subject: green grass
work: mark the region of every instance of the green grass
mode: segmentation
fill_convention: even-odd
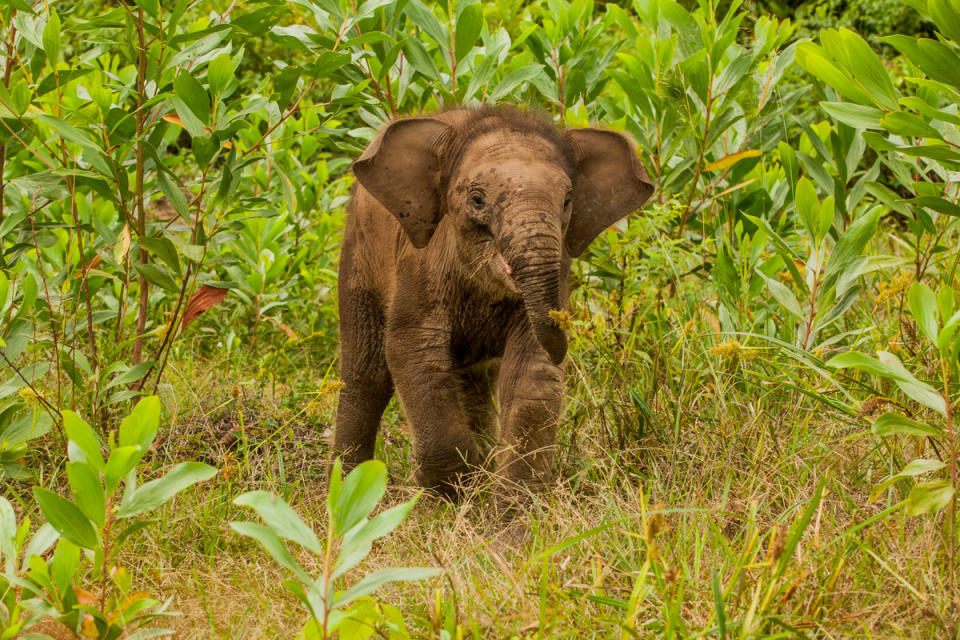
[[[568,370],[568,399],[557,448],[557,483],[538,494],[508,523],[498,518],[484,482],[456,506],[425,497],[399,530],[379,544],[353,581],[368,570],[394,565],[443,567],[443,575],[429,582],[387,587],[383,599],[403,609],[414,637],[439,637],[444,628],[454,637],[685,637],[867,637],[956,638],[960,587],[948,579],[942,517],[910,518],[897,508],[903,494],[895,486],[876,503],[867,502],[871,487],[915,453],[882,446],[855,415],[831,407],[823,400],[844,401],[831,383],[768,346],[723,360],[709,350],[723,339],[712,331],[710,317],[688,318],[674,312],[668,339],[655,344],[640,330],[628,352],[646,351],[660,369],[641,359],[612,361],[618,338],[612,330],[586,338],[587,326],[579,326]],[[319,531],[325,526],[325,444],[335,409],[335,387],[302,364],[331,358],[308,349],[290,362],[296,367],[258,377],[233,364],[190,361],[172,366],[168,380],[179,400],[178,416],[156,457],[166,460],[201,459],[220,467],[220,477],[173,502],[126,560],[183,614],[174,623],[181,638],[294,637],[305,617],[281,586],[282,574],[254,544],[231,533],[226,523],[243,515],[231,500],[244,491],[263,487],[284,496]],[[415,493],[405,421],[393,404],[385,416],[378,456],[387,463],[392,480],[384,508]],[[649,390],[642,408],[629,390]],[[310,558],[301,557],[307,568],[320,570]]]

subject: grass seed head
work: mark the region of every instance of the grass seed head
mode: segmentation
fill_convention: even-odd
[[[745,347],[736,340],[730,340],[716,345],[709,350],[711,354],[719,357],[724,361],[735,362],[741,360],[746,360],[754,358],[759,355],[759,351],[753,348]]]
[[[555,324],[561,329],[566,331],[572,328],[572,321],[569,313],[565,311],[555,310],[550,310],[549,315]]]
[[[901,293],[909,286],[913,279],[913,274],[908,272],[904,272],[888,283],[886,282],[881,283],[878,287],[877,293],[874,299],[875,303],[879,305],[897,296]]]
[[[772,530],[766,558],[768,562],[772,563],[777,561],[782,555],[785,547],[786,539],[786,525],[780,524]]]

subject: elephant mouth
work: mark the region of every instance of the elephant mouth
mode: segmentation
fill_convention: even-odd
[[[519,294],[521,292],[517,282],[514,278],[513,270],[501,253],[496,249],[492,261],[494,271],[507,288],[513,293]]]

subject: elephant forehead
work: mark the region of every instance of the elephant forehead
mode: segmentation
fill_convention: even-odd
[[[559,169],[562,165],[560,152],[553,144],[539,135],[503,128],[481,134],[466,144],[462,158],[463,165],[468,166],[484,163],[500,164],[510,161],[540,162],[556,165]]]
[[[465,181],[468,185],[476,185],[494,189],[506,196],[543,191],[550,194],[557,193],[564,195],[571,185],[571,181],[558,165],[539,158],[505,158],[500,160],[480,163],[472,167],[466,172]]]

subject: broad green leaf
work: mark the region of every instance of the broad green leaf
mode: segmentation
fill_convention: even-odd
[[[955,311],[955,298],[953,290],[948,287],[942,287],[937,294],[937,305],[940,317],[944,320],[944,324],[950,320],[947,319],[952,318]]]
[[[255,491],[245,493],[237,498],[233,503],[242,506],[247,506],[253,508],[272,531],[280,537],[295,542],[310,551],[318,555],[323,554],[323,549],[315,533],[307,527],[295,512],[281,499],[267,491]]]
[[[943,198],[934,196],[921,196],[904,200],[906,202],[931,209],[939,213],[956,217],[960,217],[960,206]]]
[[[71,490],[75,497],[76,503],[82,513],[94,523],[102,527],[105,522],[105,499],[103,486],[98,472],[88,463],[76,461],[67,463],[67,472]]]
[[[52,583],[56,586],[58,593],[66,593],[67,589],[72,585],[75,577],[80,559],[80,548],[65,538],[60,538],[50,564],[50,575]]]
[[[96,142],[82,130],[78,129],[64,120],[47,114],[37,115],[38,120],[50,126],[61,136],[67,141],[78,145],[85,149],[98,154],[102,154]]]
[[[207,78],[210,90],[214,95],[220,96],[234,76],[234,70],[233,61],[229,54],[223,53],[216,57],[209,63],[207,73]]]
[[[322,620],[325,609],[323,599],[313,590],[306,590],[302,583],[288,578],[280,583],[301,602],[310,614],[311,618],[302,631],[304,640],[317,640],[322,638],[318,620]],[[335,628],[334,619],[337,614],[342,615],[342,612],[332,611],[327,618],[331,629]]]
[[[803,224],[811,236],[816,236],[815,215],[819,202],[816,193],[816,189],[813,183],[807,177],[803,177],[798,180],[796,188],[795,201],[795,206]]]
[[[844,72],[840,70],[828,56],[824,49],[811,42],[800,42],[795,49],[796,61],[802,68],[822,81],[845,97],[858,104],[872,106],[876,105],[876,101]]]
[[[871,490],[870,501],[875,501],[886,489],[899,480],[934,472],[944,468],[945,464],[938,460],[915,459],[909,463],[899,472],[885,479],[879,483]]]
[[[391,532],[405,520],[416,501],[415,498],[379,514],[371,520],[362,522],[344,535],[331,578],[332,579],[344,574],[359,563],[369,554],[373,542]]]
[[[251,522],[235,522],[228,523],[230,527],[238,534],[252,538],[259,542],[266,552],[280,565],[292,571],[303,581],[308,581],[309,577],[292,556],[281,540],[270,528]]]
[[[178,116],[179,122],[192,138],[196,139],[205,137],[206,129],[204,124],[181,99],[175,96],[172,100],[174,108]]]
[[[955,488],[946,480],[916,484],[908,495],[906,509],[908,514],[913,516],[938,512],[948,505],[955,492]]]
[[[939,332],[937,297],[926,284],[918,282],[912,285],[908,294],[908,302],[911,313],[924,334],[931,342],[936,343]]]
[[[903,35],[892,35],[880,39],[884,42],[892,46],[902,53],[912,62],[923,70],[930,78],[960,88],[960,58],[952,48],[936,40]]]
[[[106,467],[105,476],[106,491],[108,495],[112,495],[121,480],[136,466],[144,452],[139,446],[127,446],[113,449],[110,454]]]
[[[915,111],[928,120],[933,121],[938,121],[955,125],[960,125],[960,117],[947,110],[935,107],[918,96],[906,96],[899,100],[900,104]],[[941,83],[934,83],[938,85]]]
[[[0,560],[4,564],[0,564],[0,572],[13,573],[16,559],[15,552],[14,541],[17,531],[16,515],[10,502],[5,498],[0,495]]]
[[[329,475],[329,481],[327,495],[327,511],[328,517],[332,519],[334,507],[338,502],[343,479],[342,474],[342,461],[339,456],[334,460],[332,469]]]
[[[151,17],[155,19],[158,19],[159,4],[159,0],[135,0],[138,5]]]
[[[387,583],[401,581],[418,581],[438,575],[442,570],[427,568],[389,568],[377,571],[367,576],[360,582],[336,597],[334,601],[334,607],[341,607],[360,597],[371,594]]]
[[[111,379],[108,383],[104,385],[101,391],[105,391],[117,386],[132,383],[139,380],[152,368],[156,366],[156,362],[152,361],[139,363],[126,369],[121,373]]]
[[[756,272],[762,276],[766,282],[769,293],[775,299],[792,315],[798,318],[802,318],[803,314],[802,310],[793,292],[785,285],[775,279],[766,277],[759,270]]]
[[[417,38],[407,38],[403,46],[403,50],[405,58],[412,66],[414,70],[430,81],[435,81],[439,79],[440,75],[432,58]]]
[[[176,283],[164,267],[154,264],[146,264],[136,263],[134,266],[139,274],[147,281],[173,293],[178,293],[179,289]]]
[[[50,64],[55,68],[60,56],[61,42],[61,23],[59,15],[51,9],[47,23],[44,27],[42,36],[44,52]]]
[[[3,311],[6,306],[9,288],[9,281],[6,275],[0,270],[0,311]]]
[[[884,212],[884,207],[877,205],[858,217],[843,233],[838,240],[828,260],[825,269],[826,275],[832,275],[847,267],[853,259],[859,256],[876,233],[879,219]]]
[[[137,445],[144,451],[148,450],[154,441],[158,431],[162,404],[158,396],[148,396],[140,399],[130,414],[123,419],[118,431],[118,446],[122,447]]]
[[[182,270],[178,253],[176,247],[169,238],[163,236],[159,237],[142,238],[138,240],[139,245],[146,250],[152,255],[160,258],[164,264],[168,267],[172,274],[178,278],[182,276]]]
[[[296,24],[288,26],[273,26],[270,32],[270,37],[278,42],[285,47],[295,51],[300,51],[306,53],[311,53],[316,44],[314,40],[319,34],[313,29],[303,24]]]
[[[956,339],[960,325],[960,311],[957,311],[945,322],[943,327],[940,331],[937,340],[937,344],[942,358],[950,362],[956,363],[960,346],[960,340]]]
[[[209,124],[210,110],[211,109],[209,96],[201,84],[186,70],[182,70],[173,81],[175,95],[203,125]],[[182,115],[178,108],[178,114]]]
[[[90,426],[77,414],[69,410],[63,410],[62,415],[64,429],[69,440],[76,444],[86,461],[102,472],[105,468],[105,462],[103,457],[99,438]]]
[[[9,105],[12,109],[14,114],[22,117],[33,102],[34,94],[26,80],[21,79],[11,88],[9,98]]]
[[[349,473],[343,482],[336,505],[333,511],[333,520],[335,524],[335,534],[341,536],[358,524],[371,513],[381,499],[386,488],[387,476],[386,467],[382,462],[375,460],[369,460],[360,464]]]
[[[927,5],[927,9],[931,19],[941,32],[956,44],[960,44],[960,14],[954,0],[928,0]]]
[[[840,122],[857,129],[881,128],[881,121],[884,115],[883,111],[874,107],[845,102],[820,102],[820,106],[832,117]]]
[[[4,448],[15,448],[48,433],[53,424],[52,418],[46,413],[37,408],[32,411],[24,411],[9,424],[2,432],[2,438],[0,438],[0,452]]]
[[[817,215],[814,220],[816,224],[815,235],[818,241],[822,241],[828,234],[833,225],[835,214],[835,200],[833,196],[827,196],[822,202],[817,210],[815,209]]]
[[[887,109],[897,109],[898,94],[886,69],[876,54],[862,37],[845,27],[836,30],[828,29],[820,32],[820,39],[823,47],[851,77],[852,81],[862,87],[872,100]]]
[[[923,405],[935,410],[942,415],[946,416],[946,403],[942,395],[935,390],[928,384],[920,381],[904,368],[900,360],[894,354],[880,350],[877,355],[881,362],[893,370],[895,375],[894,381],[907,396]]]
[[[158,171],[158,183],[165,196],[182,220],[189,223],[190,219],[189,210],[189,205],[185,195],[167,176],[164,171]]]
[[[417,496],[408,501],[384,511],[368,521],[361,524],[347,532],[343,539],[374,541],[390,533],[406,519],[417,501]]]
[[[162,477],[144,484],[137,489],[129,499],[125,499],[117,513],[117,518],[125,518],[156,509],[164,504],[180,492],[198,482],[204,481],[216,475],[217,470],[205,464],[196,462],[187,462],[176,465]]]
[[[900,435],[913,435],[937,437],[943,434],[938,427],[911,419],[900,414],[889,412],[880,416],[873,422],[872,431],[875,435],[881,436]]]
[[[36,530],[23,552],[23,562],[21,568],[21,572],[26,572],[30,559],[34,556],[44,556],[60,537],[59,532],[49,523],[45,523]]]
[[[541,65],[531,64],[515,70],[509,73],[488,96],[488,100],[492,102],[496,102],[503,98],[512,96],[519,86],[532,80],[543,71]]]
[[[457,19],[455,33],[455,59],[459,62],[472,50],[480,35],[483,23],[483,13],[480,4],[472,4],[465,7],[460,13]]]
[[[61,536],[82,547],[89,549],[95,549],[98,544],[97,535],[93,526],[76,505],[56,494],[40,487],[34,487],[33,494],[47,522],[59,532]]]
[[[445,27],[443,27],[432,11],[419,0],[410,0],[405,9],[406,14],[414,24],[417,27],[424,32],[438,44],[445,52],[449,50],[450,41],[449,36]]]
[[[862,371],[888,379],[896,379],[897,375],[896,371],[886,365],[875,358],[857,351],[850,351],[835,356],[826,362],[825,366],[831,368],[855,368]]]
[[[919,137],[940,139],[941,136],[939,132],[915,114],[901,111],[895,111],[886,114],[882,119],[881,126],[891,133],[898,135],[909,137]]]
[[[2,0],[2,4],[3,4],[32,15],[36,13],[35,12],[30,3],[26,2],[26,0]]]
[[[313,63],[309,67],[303,68],[305,74],[315,78],[321,79],[326,78],[350,62],[350,55],[331,51],[325,51],[316,56]]]

